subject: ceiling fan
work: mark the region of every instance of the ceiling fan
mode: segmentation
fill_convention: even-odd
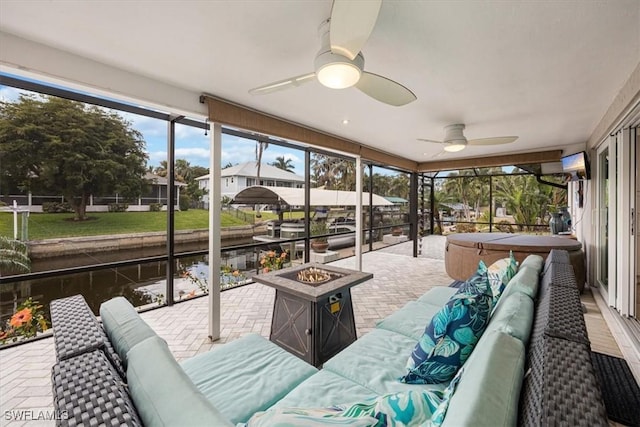
[[[314,60],[315,71],[251,89],[249,93],[254,95],[266,94],[285,89],[296,87],[315,79],[325,86],[334,89],[343,89],[353,86],[374,99],[393,106],[401,106],[418,99],[409,89],[398,83],[385,77],[364,71],[364,57],[360,51],[369,37],[376,23],[382,0],[353,1],[349,0],[334,0],[330,18],[322,23],[319,30],[321,41],[321,47]]]
[[[440,141],[418,138],[418,140],[434,143],[444,144],[444,150],[448,152],[457,152],[463,150],[468,145],[478,146],[487,145],[497,145],[511,143],[517,140],[519,136],[508,136],[484,138],[480,139],[467,140],[463,133],[465,126],[464,124],[453,124],[444,127],[445,133],[445,137],[443,141]]]

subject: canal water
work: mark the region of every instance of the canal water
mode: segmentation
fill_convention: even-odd
[[[166,299],[166,282],[167,264],[164,260],[103,269],[99,270],[24,281],[0,284],[0,322],[4,325],[21,303],[29,297],[40,303],[47,318],[49,318],[49,305],[52,300],[78,294],[82,294],[93,311],[97,314],[101,303],[115,296],[125,296],[134,306],[145,307],[164,303]],[[32,272],[40,272],[162,255],[166,254],[166,247],[156,247],[137,250],[115,251],[33,260]],[[206,255],[202,255],[176,259],[176,275],[174,279],[174,297],[176,301],[202,294],[201,286],[205,286],[208,279],[208,259]],[[245,249],[222,253],[222,263],[225,268],[221,274],[222,288],[246,283],[246,272],[256,270],[256,249]],[[176,248],[175,254],[206,250],[208,243],[182,245]],[[254,242],[249,238],[224,243],[235,246]]]

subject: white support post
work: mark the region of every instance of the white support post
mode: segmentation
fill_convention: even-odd
[[[211,129],[209,177],[209,292],[209,338],[213,341],[220,339],[221,321],[220,298],[221,236],[221,224],[220,220],[221,208],[221,141],[222,137],[221,126],[219,123],[213,123]]]
[[[13,239],[17,241],[17,236],[18,222],[17,217],[18,209],[16,200],[13,200],[13,228],[14,232]]]
[[[362,227],[363,220],[362,211],[363,213],[362,204],[362,166],[361,157],[357,156],[355,160],[356,164],[356,204],[355,208],[356,220],[355,253],[355,269],[358,271],[362,271],[362,248],[363,226]]]

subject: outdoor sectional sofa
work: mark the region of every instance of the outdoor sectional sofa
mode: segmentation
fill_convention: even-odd
[[[456,288],[436,287],[378,323],[377,327],[328,361],[320,371],[254,333],[177,364],[166,343],[154,333],[122,297],[108,301],[101,306],[102,328],[80,295],[54,301],[51,310],[58,361],[52,369],[53,390],[55,409],[64,415],[61,425],[194,425],[227,426],[246,421],[256,412],[285,407],[320,408],[336,404],[363,401],[370,397],[409,390],[444,389],[447,384],[427,385],[401,383],[398,378],[405,374],[407,359],[430,319],[455,292]],[[574,274],[566,252],[553,250],[545,261],[534,254],[524,261],[505,289],[486,329],[466,363],[456,389],[450,399],[443,426],[561,425],[607,426],[607,417],[590,356],[590,348]]]

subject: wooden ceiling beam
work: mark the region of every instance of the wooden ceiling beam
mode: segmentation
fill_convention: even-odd
[[[551,150],[546,151],[527,153],[498,155],[486,157],[458,159],[437,161],[423,162],[418,164],[418,172],[434,172],[448,170],[455,170],[471,168],[485,168],[506,166],[524,164],[556,162],[561,160],[562,150]]]
[[[500,155],[485,157],[424,162],[420,163],[361,144],[357,142],[326,133],[312,128],[255,110],[209,95],[202,95],[201,102],[207,104],[208,108],[210,121],[265,135],[277,137],[310,145],[354,155],[360,155],[363,159],[372,161],[377,163],[396,167],[410,171],[431,172],[479,167],[496,167],[523,164],[555,162],[560,160],[563,150],[555,150],[517,154]]]

